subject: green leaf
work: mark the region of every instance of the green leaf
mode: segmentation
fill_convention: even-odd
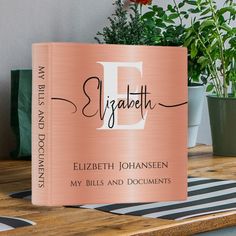
[[[204,16],[208,14],[210,11],[211,13],[211,9],[209,8],[207,9],[200,14],[200,16]]]
[[[168,20],[168,17],[166,13],[164,13],[162,17],[161,17],[163,21]]]
[[[157,12],[158,10],[158,6],[156,5],[155,4],[152,8],[153,11]]]
[[[201,25],[200,26],[201,31],[202,30],[207,27],[212,26],[214,26],[215,23],[214,20],[209,20],[211,19],[203,21]]]
[[[207,87],[206,91],[209,92],[210,92],[214,89],[214,85],[213,84],[209,84]]]
[[[185,38],[186,40],[191,36],[193,32],[192,28],[190,28],[186,31]]]
[[[207,58],[203,56],[201,56],[198,60],[197,62],[200,64],[206,64],[204,63],[208,62],[208,58]]]
[[[200,13],[201,11],[197,8],[195,9],[189,9],[188,11],[191,13]]]
[[[185,2],[188,3],[190,5],[197,6],[197,2],[196,1],[192,1],[188,0]]]
[[[142,16],[142,19],[149,19],[155,16],[155,12],[151,11],[146,13]]]
[[[198,21],[193,24],[192,23],[192,27],[194,28],[194,30],[198,31],[200,26],[200,22]]]
[[[236,48],[236,37],[234,37],[229,40],[229,44],[233,47]]]
[[[191,44],[191,48],[190,53],[192,59],[196,56],[198,52],[195,42]]]
[[[184,2],[180,2],[178,5],[179,8],[181,8],[186,4]]]
[[[170,19],[166,19],[164,20],[166,23],[175,24],[175,21]]]
[[[168,10],[171,11],[173,10],[173,6],[169,4],[167,7]]]
[[[185,17],[183,18],[188,19],[189,18],[189,14],[187,14],[183,16]]]
[[[161,28],[165,28],[166,27],[166,23],[165,25],[164,23],[161,19],[157,19],[156,22],[156,26],[160,27]]]
[[[161,7],[157,7],[156,13],[157,11],[158,15],[158,16],[162,17],[165,13],[164,9]]]
[[[147,26],[151,29],[155,28],[156,27],[155,23],[151,18],[150,20],[148,19],[149,20],[145,21],[146,26]]]
[[[203,20],[211,18],[210,19],[213,17],[208,15],[206,16],[201,17],[198,19]]]
[[[160,36],[156,36],[159,35],[160,35],[162,31],[161,28],[155,28],[155,40],[158,40],[156,39],[160,40]]]
[[[210,46],[211,48],[211,50],[213,50],[217,47],[218,49],[219,41],[218,43],[218,38],[217,37],[213,39]]]
[[[232,31],[232,27],[226,23],[224,23],[219,27],[222,29],[226,31],[227,32],[231,32]]]
[[[219,24],[222,24],[226,21],[223,15],[220,15],[218,18]]]
[[[174,13],[169,15],[169,19],[171,20],[175,19],[179,17],[179,14],[178,13]]]
[[[236,13],[236,9],[232,6],[233,7],[229,6],[228,7],[224,7],[217,11],[217,15],[222,15],[226,13],[227,12],[228,12],[232,15],[235,15]]]

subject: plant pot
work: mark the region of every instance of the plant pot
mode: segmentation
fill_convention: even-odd
[[[208,96],[209,117],[210,117],[211,130],[213,145],[213,151],[214,155],[223,156],[236,156],[236,102],[236,98],[221,98],[214,96]]]
[[[188,147],[191,148],[195,146],[196,146],[198,132],[199,126],[201,122],[203,106],[204,98],[204,93],[205,89],[204,85],[198,84],[194,84],[193,86],[189,86],[188,89],[189,98],[188,111]]]

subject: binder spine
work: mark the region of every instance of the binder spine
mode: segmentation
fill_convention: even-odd
[[[45,206],[50,204],[49,198],[50,196],[49,190],[50,184],[49,176],[50,178],[50,166],[49,168],[50,160],[50,134],[49,130],[50,116],[49,118],[50,112],[50,71],[50,45],[40,45],[34,44],[32,50],[33,48],[33,72],[32,95],[32,203],[35,205],[43,205]]]

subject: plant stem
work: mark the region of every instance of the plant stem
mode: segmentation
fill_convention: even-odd
[[[212,0],[207,0],[208,4],[209,3],[212,13],[213,18],[217,33],[217,35],[219,42],[219,47],[221,58],[221,62],[223,71],[222,75],[223,77],[223,81],[224,97],[228,97],[228,92],[227,87],[228,89],[226,78],[226,70],[225,66],[224,49],[224,44],[221,36],[219,27],[218,26],[218,18],[217,18],[215,10],[213,4]]]
[[[216,90],[217,96],[220,96],[218,97],[222,96],[221,86],[220,85],[218,81],[219,80],[213,79],[212,79],[214,86]],[[210,73],[214,74],[214,73],[209,65],[207,66],[210,72]]]
[[[176,8],[177,13],[178,13],[181,25],[182,27],[183,25],[183,20],[180,13],[180,10],[176,2],[176,0],[173,0],[174,3]]]
[[[220,79],[216,69],[215,66],[214,62],[204,43],[199,34],[195,31],[194,27],[192,27],[194,31],[200,42],[205,50],[208,57],[210,61],[210,65],[208,65],[208,67],[210,71],[215,78],[216,84],[217,85],[216,88],[218,96],[222,96],[223,95],[221,89],[220,83]]]
[[[232,82],[232,91],[233,97],[236,97],[236,86],[235,82]]]

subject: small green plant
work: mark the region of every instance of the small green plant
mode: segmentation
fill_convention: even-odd
[[[109,26],[105,27],[102,32],[98,32],[95,38],[98,43],[115,44],[138,45],[163,46],[183,46],[185,37],[186,29],[185,25],[183,23],[183,18],[187,18],[189,17],[187,12],[182,10],[185,4],[181,3],[177,4],[174,0],[174,6],[170,5],[165,9],[156,5],[149,7],[149,11],[143,15],[142,12],[142,8],[143,4],[151,4],[151,1],[145,0],[132,0],[133,3],[130,3],[129,8],[126,10],[122,1],[118,0],[113,4],[116,6],[116,10],[112,17],[108,18],[109,22]],[[190,75],[189,84],[193,81],[198,81],[202,70],[197,63],[197,54],[196,57],[191,59],[189,66],[189,71]],[[130,9],[131,13],[128,13]]]
[[[179,46],[183,45],[184,39],[185,27],[183,23],[182,16],[186,12],[180,12],[180,7],[182,7],[182,5],[178,6],[176,2],[174,0],[175,6],[169,5],[168,5],[167,9],[164,9],[164,8],[157,5],[152,5],[154,6],[149,7],[149,11],[145,13],[142,17],[142,21],[145,23],[145,27],[149,33],[153,34],[154,36],[152,39],[152,45],[171,46]],[[156,34],[153,32],[157,32]]]
[[[233,0],[226,0],[222,8],[217,8],[215,0],[180,0],[182,1],[173,0],[173,4],[169,4],[166,9],[157,5],[152,5],[146,13],[142,15],[142,4],[148,4],[152,1],[144,0],[133,0],[129,7],[131,11],[131,13],[124,9],[124,3],[120,0],[116,0],[115,4],[117,8],[115,14],[109,18],[110,25],[104,28],[102,32],[98,32],[96,39],[99,43],[116,44],[139,45],[170,46],[187,46],[189,54],[189,76],[188,85],[201,81],[208,84],[207,91],[215,93],[218,97],[228,97],[229,88],[231,88],[231,96],[236,97],[236,29],[233,25],[236,18],[236,5]],[[191,21],[191,26],[187,25],[186,20]]]
[[[124,4],[122,0],[116,0],[114,4],[116,6],[116,10],[112,17],[108,18],[110,25],[106,27],[105,26],[102,32],[98,32],[95,38],[98,43],[115,44],[138,45],[148,45],[150,40],[149,39],[149,35],[146,34],[144,24],[141,20],[141,11],[140,6],[143,6],[136,3],[131,3],[129,7],[130,13],[126,10]]]
[[[181,46],[186,45],[186,40],[189,40],[186,37],[188,28],[186,22],[190,17],[192,9],[188,10],[191,5],[193,1],[184,0],[180,1],[173,0],[173,4],[169,4],[166,9],[156,5],[149,7],[149,11],[142,16],[142,20],[145,22],[147,31],[151,33],[154,29],[159,34],[153,36],[151,45],[164,46]],[[190,86],[201,81],[205,84],[208,76],[206,68],[201,64],[197,61],[204,55],[201,51],[193,51],[193,48],[189,47],[188,50],[189,54],[188,63],[188,85]]]
[[[198,0],[194,1],[190,1],[192,7],[188,11],[197,16],[192,18],[192,23],[187,31],[185,45],[186,46],[191,49],[191,58],[194,58],[200,51],[202,55],[198,58],[197,62],[202,68],[206,68],[207,74],[209,78],[207,89],[208,92],[212,92],[219,97],[226,97],[231,96],[236,97],[236,63],[235,65],[236,57],[236,28],[234,27],[236,16],[236,5],[233,0],[225,0],[223,8],[218,8],[215,1],[211,0]],[[231,88],[230,96],[229,93],[229,89]]]

